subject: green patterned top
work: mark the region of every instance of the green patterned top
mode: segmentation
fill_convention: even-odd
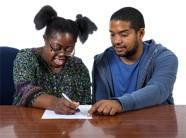
[[[59,73],[55,74],[50,71],[47,64],[46,63],[34,49],[23,49],[18,53],[16,58],[14,62],[14,80],[16,91],[13,104],[17,105],[30,106],[31,106],[34,100],[38,96],[44,93],[58,97],[62,97],[62,93],[65,93],[71,99],[75,101],[80,102],[80,104],[91,104],[91,93],[90,86],[91,86],[89,73],[88,70],[82,61],[82,60],[76,57],[70,57],[67,61],[64,67]]]

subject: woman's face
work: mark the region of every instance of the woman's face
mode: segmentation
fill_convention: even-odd
[[[48,38],[44,38],[45,42],[45,45],[42,51],[42,56],[45,61],[46,61],[50,68],[53,72],[56,72],[55,70],[59,70],[57,72],[60,71],[63,67],[68,57],[73,55],[73,53],[76,41],[73,36],[72,34],[68,33],[54,33]]]

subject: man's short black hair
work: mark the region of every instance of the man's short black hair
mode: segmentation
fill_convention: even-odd
[[[119,9],[119,10],[112,14],[111,19],[110,17],[110,21],[113,20],[118,20],[129,21],[131,25],[130,27],[134,29],[136,30],[134,31],[138,31],[141,28],[145,28],[145,24],[144,19],[142,13],[138,10],[132,7],[126,7]]]

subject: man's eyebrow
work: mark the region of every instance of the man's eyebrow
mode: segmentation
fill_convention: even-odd
[[[127,30],[123,30],[116,33],[122,34],[120,33],[125,33],[129,31],[129,29],[125,29]],[[115,33],[111,30],[109,30],[110,33]]]

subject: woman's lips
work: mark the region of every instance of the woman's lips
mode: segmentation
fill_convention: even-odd
[[[53,60],[55,64],[60,66],[64,64],[65,63],[65,59],[54,58],[56,59]]]

